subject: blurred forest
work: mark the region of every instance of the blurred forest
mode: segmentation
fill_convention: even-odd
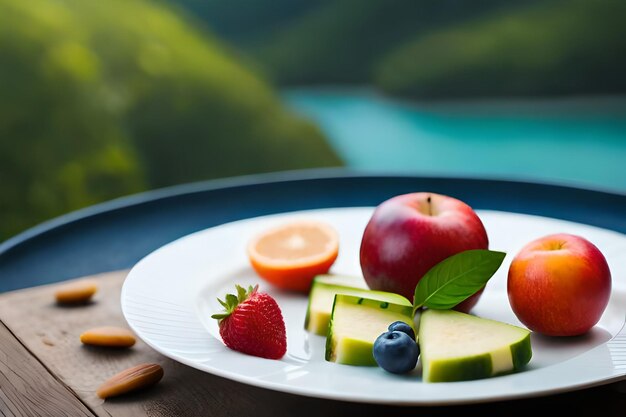
[[[142,190],[195,180],[277,170],[341,164],[316,126],[286,111],[271,87],[245,66],[245,62],[191,19],[183,19],[166,5],[145,0],[0,0],[0,182],[2,194],[0,201],[0,241],[40,221],[74,209]]]
[[[622,0],[437,0],[276,0],[270,3],[251,0],[170,0],[189,10],[193,10],[219,33],[254,58],[269,76],[281,85],[306,84],[369,83],[388,93],[415,98],[497,96],[525,96],[575,94],[600,94],[626,92],[626,23],[626,2]],[[238,26],[237,21],[246,23]]]
[[[282,104],[277,88],[294,85],[369,84],[389,94],[420,99],[489,96],[529,96],[626,93],[626,2],[622,0],[279,0],[0,0],[0,231],[0,241],[36,223],[74,209],[143,190],[196,180],[279,170],[338,165],[342,163],[317,126],[293,114]]]

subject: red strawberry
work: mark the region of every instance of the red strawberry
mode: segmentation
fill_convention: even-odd
[[[282,313],[276,301],[269,294],[258,292],[258,285],[254,287],[250,286],[247,290],[236,284],[237,295],[227,294],[224,301],[217,299],[224,308],[225,312],[212,315],[211,317],[217,319],[219,324],[220,334],[225,344],[231,349],[252,355],[270,359],[279,359],[286,353],[286,332]]]

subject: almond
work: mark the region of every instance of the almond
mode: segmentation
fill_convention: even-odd
[[[116,396],[147,387],[155,384],[160,381],[164,373],[162,367],[157,364],[144,363],[127,369],[111,377],[100,386],[97,391],[97,395],[103,399]]]
[[[57,302],[63,304],[72,304],[85,303],[90,300],[97,290],[97,285],[92,281],[75,281],[60,286],[56,289],[55,295]]]
[[[123,328],[111,326],[105,326],[103,327],[93,328],[86,331],[80,335],[80,339],[83,344],[110,347],[120,347],[120,348],[133,346],[136,342],[135,336],[133,334],[130,330]]]

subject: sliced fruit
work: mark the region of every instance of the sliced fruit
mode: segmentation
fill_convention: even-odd
[[[335,297],[329,326],[326,344],[326,361],[350,365],[367,366],[377,366],[373,353],[373,344],[381,334],[386,332],[389,325],[397,321],[403,321],[412,327],[412,305],[403,305],[355,296],[337,294]]]
[[[336,294],[352,295],[376,300],[389,302],[402,305],[411,306],[411,302],[404,297],[398,294],[379,291],[368,290],[363,278],[347,276],[319,275],[314,279],[309,296],[309,301],[304,325],[305,329],[313,333],[323,336],[327,335],[330,318],[334,300]]]
[[[248,245],[248,256],[252,266],[261,277],[276,286],[282,289],[306,292],[310,290],[312,280],[317,275],[327,273],[338,256],[339,238],[335,230],[328,224],[316,221],[306,220],[301,220],[277,226],[254,237]]]
[[[524,366],[530,361],[532,354],[530,340],[530,331],[519,327],[450,310],[432,310],[428,309],[421,314],[418,339],[420,346],[424,382],[448,382],[478,379],[511,372]]]

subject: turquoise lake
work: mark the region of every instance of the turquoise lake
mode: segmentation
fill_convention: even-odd
[[[626,193],[626,98],[602,98],[493,101],[466,101],[419,103],[390,99],[365,89],[306,89],[287,90],[282,96],[294,110],[317,123],[328,137],[332,145],[348,166],[357,170],[442,176],[455,176],[543,181]]]

